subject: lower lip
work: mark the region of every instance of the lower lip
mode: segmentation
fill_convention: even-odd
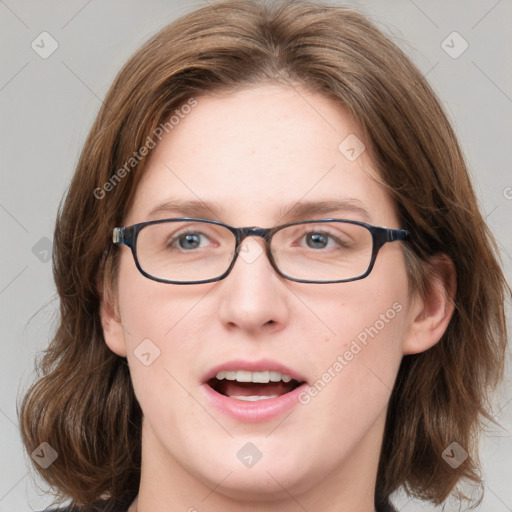
[[[239,421],[251,423],[262,422],[267,421],[280,416],[299,404],[298,398],[301,392],[308,388],[305,382],[293,390],[278,397],[255,401],[246,401],[230,398],[218,393],[206,383],[201,386],[206,395],[208,402],[221,412]]]

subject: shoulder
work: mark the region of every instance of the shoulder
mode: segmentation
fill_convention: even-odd
[[[377,492],[375,496],[375,510],[378,512],[398,512],[397,510],[387,496],[383,496],[381,493]]]
[[[58,507],[52,506],[48,508],[43,509],[45,510],[35,511],[38,512],[78,512],[77,507],[65,506]]]
[[[89,506],[85,507],[80,507],[75,505],[71,505],[58,507],[53,506],[37,512],[126,512],[128,507],[128,506],[121,505],[113,500],[102,500],[95,503]]]
[[[379,503],[377,509],[375,509],[379,512],[398,512],[397,510],[389,500],[386,500]]]
[[[43,510],[39,511],[35,511],[38,512],[75,512],[76,510],[76,508],[73,509],[72,507],[61,507],[59,508],[47,508]]]
[[[79,508],[75,506],[64,506],[62,507],[55,507],[47,508],[43,510],[36,512],[86,512],[86,509]]]

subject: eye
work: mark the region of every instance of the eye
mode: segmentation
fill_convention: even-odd
[[[185,231],[187,232],[182,232],[169,237],[166,246],[171,249],[177,245],[180,249],[187,250],[192,250],[201,247],[201,239],[207,240],[208,238],[202,233],[195,231]]]
[[[350,241],[347,235],[340,231],[336,231],[336,235],[331,232],[320,230],[313,231],[310,231],[302,235],[301,239],[304,239],[307,247],[313,249],[345,248],[350,247]]]
[[[326,234],[317,232],[312,232],[305,235],[308,247],[317,248],[325,248],[328,243],[329,238]]]

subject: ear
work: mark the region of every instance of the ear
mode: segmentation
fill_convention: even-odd
[[[107,345],[114,353],[125,358],[127,353],[126,349],[126,345],[123,328],[118,310],[117,301],[113,292],[107,291],[103,283],[98,279],[98,287],[100,299],[100,309],[99,311],[104,338]]]
[[[404,354],[413,354],[425,351],[432,347],[440,340],[447,328],[454,310],[454,301],[456,290],[456,270],[452,261],[446,254],[437,254],[430,259],[431,271],[428,277],[427,289],[423,298],[418,292],[414,299],[411,314],[411,323],[404,344]]]

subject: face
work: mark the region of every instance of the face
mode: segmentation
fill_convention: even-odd
[[[224,496],[260,500],[312,492],[322,482],[337,481],[376,470],[387,404],[416,313],[409,294],[406,270],[400,241],[383,245],[370,276],[347,283],[311,284],[289,281],[275,273],[264,251],[263,238],[246,238],[230,275],[218,282],[189,285],[164,284],[144,277],[136,268],[130,249],[121,245],[117,299],[118,322],[103,313],[105,338],[112,351],[127,357],[136,395],[143,411],[143,473],[176,478],[192,486],[197,481]],[[322,95],[305,90],[268,85],[240,90],[234,94],[197,97],[197,104],[153,150],[123,226],[150,220],[191,216],[220,220],[235,227],[256,226],[266,228],[296,220],[335,218],[363,221],[388,228],[401,228],[393,204],[383,188],[373,178],[377,175],[368,151],[359,152],[365,142],[359,127],[342,107]],[[325,202],[334,200],[341,203],[336,211],[291,217],[282,212],[298,202]],[[186,209],[153,209],[174,200],[210,203],[212,210],[194,213]],[[243,380],[247,375],[254,380],[274,377],[280,381],[256,384],[210,381],[219,371],[238,372],[234,377]],[[277,398],[250,401],[229,396],[273,396]],[[283,373],[294,379],[285,385]],[[213,390],[222,388],[228,396]]]

